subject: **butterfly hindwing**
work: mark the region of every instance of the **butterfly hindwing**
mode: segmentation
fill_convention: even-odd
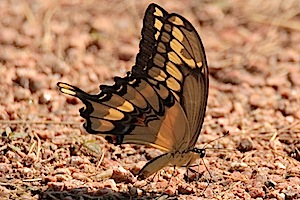
[[[120,84],[120,89],[112,90],[113,94],[109,94],[107,87],[104,94],[100,93],[97,95],[90,95],[75,87],[64,83],[57,83],[63,93],[75,96],[82,100],[85,104],[85,108],[80,109],[81,116],[86,119],[84,126],[88,133],[97,134],[102,134],[109,141],[116,144],[125,143],[133,143],[153,146],[162,150],[167,151],[173,148],[173,145],[181,139],[176,140],[176,136],[172,137],[175,139],[170,138],[170,133],[175,135],[175,130],[182,130],[186,127],[180,125],[180,122],[185,120],[183,111],[178,102],[173,101],[175,105],[170,108],[163,108],[169,111],[160,117],[149,103],[148,99],[141,95],[140,90],[145,89],[145,86],[135,87],[136,82],[132,85],[124,85]],[[146,106],[142,103],[135,102],[136,98],[134,96],[139,96],[139,102],[145,102]],[[127,89],[130,89],[130,94],[136,94],[133,96],[128,94]],[[114,97],[115,102],[109,101]],[[178,115],[180,117],[173,118]]]

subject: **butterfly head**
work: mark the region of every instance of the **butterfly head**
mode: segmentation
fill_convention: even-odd
[[[206,154],[206,149],[194,148],[192,151],[200,156],[200,158],[204,158]]]

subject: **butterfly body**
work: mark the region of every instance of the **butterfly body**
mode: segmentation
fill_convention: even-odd
[[[161,150],[165,153],[148,162],[139,173],[140,178],[146,178],[166,166],[178,166],[189,165],[197,158],[204,156],[205,150],[194,148],[200,133],[204,119],[208,94],[208,69],[204,49],[199,36],[191,23],[181,16],[173,13],[170,14],[156,4],[149,4],[144,17],[140,50],[136,58],[136,62],[131,71],[124,78],[114,77],[115,84],[111,86],[100,85],[100,93],[94,95],[88,94],[76,87],[59,81],[58,85],[61,92],[77,97],[86,105],[80,111],[80,115],[85,118],[84,129],[89,133],[102,135],[108,141],[115,144],[122,144],[127,143],[147,145]]]
[[[188,166],[192,163],[197,159],[199,158],[199,155],[193,152],[173,152],[175,153],[170,152],[170,153],[163,154],[160,156],[147,163],[141,170],[138,175],[138,179],[143,179],[147,178],[154,173],[158,171],[167,165],[172,166],[180,167],[184,166]]]

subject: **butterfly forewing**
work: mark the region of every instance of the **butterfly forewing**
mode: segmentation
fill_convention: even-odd
[[[190,131],[192,135],[189,146],[193,147],[197,140],[201,130],[205,114],[208,95],[208,69],[205,54],[204,48],[202,44],[201,40],[198,34],[192,25],[186,20],[182,17],[176,14],[171,14],[167,21],[172,23],[171,25],[166,27],[172,32],[173,40],[172,38],[171,44],[173,50],[181,59],[184,64],[182,69],[185,79],[183,84],[182,95],[182,105],[185,111],[188,120],[190,125]]]
[[[175,14],[170,14],[162,27],[160,25],[160,34],[158,37],[157,45],[153,55],[153,61],[148,63],[148,76],[156,81],[165,85],[172,93],[176,100],[180,102],[184,110],[187,117],[190,129],[189,133],[177,133],[179,134],[190,134],[190,138],[186,135],[186,139],[189,139],[188,146],[193,147],[198,139],[204,118],[207,101],[208,91],[208,73],[204,50],[201,40],[193,26],[186,20],[180,16]]]
[[[136,58],[136,66],[143,69],[146,66],[150,59],[152,55],[153,49],[155,46],[157,42],[157,38],[160,33],[162,23],[163,24],[164,24],[168,13],[158,6],[153,4],[151,4],[147,9],[145,13],[145,16],[143,22],[142,34],[142,38],[140,42],[140,50]]]

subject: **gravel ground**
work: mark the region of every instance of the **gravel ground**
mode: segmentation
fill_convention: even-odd
[[[59,81],[67,82],[91,93],[97,93],[100,84],[111,84],[113,76],[122,76],[134,65],[139,43],[143,14],[150,1],[63,0],[59,1],[25,0],[1,0],[0,5],[0,81],[0,199],[150,199],[154,198],[169,199],[300,199],[300,30],[300,0],[246,1],[231,0],[199,1],[155,1],[169,12],[176,12],[187,18],[197,29],[203,41],[208,59],[210,74],[210,80],[208,104],[204,125],[196,147],[200,148],[214,139],[220,138],[206,146],[208,155],[193,168],[200,173],[185,174],[186,168],[164,168],[153,179],[138,181],[135,175],[147,161],[162,153],[155,149],[137,145],[127,145],[115,146],[107,143],[103,138],[81,133],[79,125],[83,122],[77,110],[83,106],[77,99],[61,94],[55,85]],[[219,138],[228,131],[230,135]]]

